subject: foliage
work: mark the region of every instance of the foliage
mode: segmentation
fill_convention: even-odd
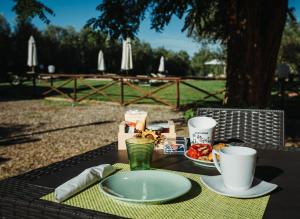
[[[94,30],[98,28],[106,34],[115,39],[129,37],[133,37],[137,34],[141,21],[145,19],[145,14],[150,12],[151,24],[151,28],[161,32],[174,16],[185,20],[181,31],[187,31],[187,35],[212,40],[217,40],[227,46],[227,77],[225,102],[233,106],[239,106],[240,104],[253,105],[259,107],[265,107],[270,99],[271,88],[282,34],[287,15],[292,13],[288,9],[288,0],[266,1],[238,0],[231,0],[225,1],[219,0],[207,1],[185,0],[138,0],[102,0],[96,8],[100,13],[99,17],[90,19],[87,24],[92,26]],[[51,13],[51,10],[36,0],[15,0],[16,4],[15,10],[19,17],[26,19],[31,18],[37,15],[42,19],[46,20],[45,12]],[[174,57],[174,64],[182,61],[181,57]],[[179,66],[184,66],[183,63]]]
[[[149,10],[151,14],[151,27],[157,31],[162,31],[166,25],[170,22],[172,16],[176,16],[180,19],[184,18],[185,20],[181,31],[187,31],[190,36],[195,30],[200,35],[208,37],[214,36],[216,39],[225,38],[226,29],[223,22],[226,11],[224,9],[225,1],[205,1],[183,0],[168,0],[164,1],[156,0],[142,0],[138,1],[132,0],[128,0],[124,1],[120,0],[104,0],[95,8],[101,13],[99,17],[90,19],[87,24],[100,29],[111,36],[117,38],[121,36],[124,38],[128,36],[133,37],[138,31],[141,21],[144,20],[146,11]]]
[[[195,75],[205,76],[209,73],[213,73],[213,75],[218,75],[224,73],[224,67],[223,65],[219,66],[211,65],[205,65],[205,62],[215,59],[222,61],[224,60],[224,54],[223,50],[211,50],[207,48],[209,47],[202,47],[199,51],[195,53],[191,61],[191,65],[194,71],[195,71]]]
[[[1,68],[0,71],[8,71],[10,63],[11,57],[10,59],[11,53],[8,53],[6,52],[11,50],[11,40],[10,42],[11,32],[10,26],[9,24],[3,15],[0,14],[0,64]]]
[[[106,20],[93,18],[88,21],[86,25],[93,25],[94,29],[97,27],[103,28],[104,32],[110,35],[114,38],[121,33],[110,31],[113,30],[120,30],[124,31],[124,36],[127,36],[133,38],[132,32],[138,30],[140,21],[144,18],[144,14],[145,10],[148,5],[148,1],[144,0],[137,1],[133,0],[125,0],[127,1],[119,0],[115,0],[111,1],[104,1],[96,7],[96,9],[105,12],[101,15]],[[110,28],[106,28],[106,23],[111,19]]]
[[[44,22],[47,24],[51,23],[50,22],[49,18],[48,20],[46,13],[47,14],[54,16],[55,15],[52,9],[51,9],[39,1],[37,0],[12,0],[16,3],[15,4],[12,10],[17,14],[17,20],[22,21],[29,21],[33,18],[37,16]]]
[[[9,24],[6,19],[1,13],[0,16],[0,32],[2,36],[10,37],[9,36],[11,32],[11,29]]]
[[[182,31],[187,31],[187,35],[210,40],[218,41],[226,45],[227,57],[227,72],[226,95],[224,102],[232,106],[239,106],[245,104],[250,106],[265,107],[270,99],[271,89],[281,37],[288,12],[288,0],[266,1],[237,0],[223,1],[219,0],[207,1],[183,0],[140,0],[142,1],[128,0],[124,1],[118,0],[104,0],[95,8],[100,11],[100,16],[89,20],[88,24],[100,29],[114,38],[133,36],[137,34],[141,22],[145,17],[145,12],[150,13],[151,23],[151,28],[161,32],[174,16],[184,20]]]
[[[164,56],[165,60],[165,64],[166,72],[167,75],[180,76],[190,75],[193,71],[193,69],[191,69],[190,62],[190,58],[188,54],[184,51],[174,52],[166,49],[162,47],[155,49],[154,50],[154,57],[156,61],[155,69],[153,69],[153,72],[157,72],[158,70],[159,63],[161,56]]]
[[[31,35],[35,36],[35,40],[39,42],[41,38],[41,32],[28,21],[24,21],[18,20],[15,28],[13,33],[11,35],[11,39],[10,41],[12,46],[10,51],[6,51],[7,53],[11,53],[10,62],[11,64],[9,71],[18,72],[25,72],[26,68],[27,55],[28,49],[28,40]],[[41,61],[40,58],[41,45],[37,44],[37,50],[38,60]]]
[[[300,72],[300,23],[298,23],[292,20],[289,20],[286,25],[283,33],[281,45],[279,53],[278,63],[285,63],[289,64],[293,71],[296,72]]]
[[[172,54],[168,57],[167,58],[168,64],[167,66],[169,73],[177,76],[184,75],[188,75],[192,73],[192,70],[190,64],[190,59],[188,54],[184,51],[179,51],[178,53],[174,54]]]
[[[141,42],[137,39],[133,41],[132,46],[133,56],[134,58],[135,56],[133,66],[134,64],[134,70],[136,73],[137,74],[141,75],[145,73],[145,72],[149,74],[150,73],[154,71],[156,66],[152,64],[156,62],[154,55],[153,49],[152,49],[150,44],[145,42]]]
[[[183,116],[186,121],[193,117],[195,117],[196,113],[194,109],[189,109],[183,112]]]
[[[122,49],[122,42],[111,38],[104,33],[98,30],[94,30],[89,27],[82,28],[80,31],[76,31],[72,26],[62,27],[52,25],[48,25],[43,31],[38,30],[30,21],[17,20],[17,24],[12,31],[4,16],[0,16],[0,51],[2,71],[1,75],[10,71],[20,74],[24,73],[29,69],[26,65],[27,53],[27,43],[30,36],[33,35],[36,41],[39,65],[37,70],[41,72],[47,72],[47,65],[55,65],[56,72],[71,73],[93,73],[97,72],[97,58],[99,50],[103,50],[106,64],[107,72],[120,73],[120,68]],[[153,73],[157,73],[161,56],[165,57],[166,74],[180,76],[191,75],[196,72],[192,65],[190,56],[184,51],[175,52],[164,48],[152,48],[149,43],[143,42],[136,38],[132,42],[132,48],[134,64],[134,68],[131,74],[139,74],[140,75]]]

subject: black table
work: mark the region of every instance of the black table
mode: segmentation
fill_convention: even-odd
[[[0,214],[1,218],[111,218],[117,216],[90,210],[83,209],[38,199],[42,196],[54,191],[54,188],[83,171],[86,168],[104,163],[128,163],[126,151],[117,151],[117,144],[114,143],[72,158],[40,168],[18,176],[6,179],[0,182]],[[292,151],[268,150],[258,149],[258,162],[256,170],[256,177],[279,185],[279,187],[272,193],[263,218],[299,218],[300,200],[300,151]],[[218,174],[216,170],[208,168],[203,168],[196,166],[182,155],[164,155],[162,151],[155,151],[153,159],[153,167],[201,174],[212,175]]]

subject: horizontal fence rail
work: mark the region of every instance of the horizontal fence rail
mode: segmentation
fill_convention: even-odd
[[[95,95],[101,95],[112,102],[116,102],[124,106],[139,102],[141,100],[146,99],[150,99],[158,103],[169,106],[173,108],[179,108],[181,101],[181,85],[187,86],[194,91],[199,92],[205,95],[203,99],[213,98],[217,101],[222,101],[222,98],[216,95],[225,93],[225,89],[211,92],[194,85],[189,81],[196,80],[201,80],[205,81],[214,80],[225,80],[225,78],[188,77],[166,77],[128,76],[107,75],[91,74],[40,74],[39,78],[42,84],[46,85],[49,89],[42,93],[45,96],[52,94],[58,94],[73,102],[80,102]],[[175,103],[173,103],[168,100],[157,93],[171,87],[175,87],[175,91],[172,95],[175,97]],[[137,93],[137,97],[126,101],[125,98],[125,91],[130,89]],[[115,95],[108,94],[108,89],[113,86],[119,86],[118,90],[120,91]],[[88,93],[85,93],[80,96],[77,95],[83,90],[88,90]],[[96,85],[96,81],[103,81],[102,85]],[[96,80],[94,84],[86,80]],[[153,89],[149,89],[150,86]]]

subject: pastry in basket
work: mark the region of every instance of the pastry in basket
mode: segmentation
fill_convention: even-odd
[[[153,139],[155,142],[156,147],[159,144],[164,142],[165,138],[162,134],[161,136],[161,132],[157,131],[152,131],[147,129],[143,131],[137,130],[137,133],[135,135],[136,137],[147,138]]]
[[[225,147],[226,146],[224,143],[220,143],[213,146],[212,146],[209,144],[192,144],[188,151],[187,150],[187,155],[192,158],[207,161],[213,161],[212,156],[212,149],[219,150]]]
[[[214,144],[213,149],[214,149],[218,151],[223,148],[226,147],[226,144],[222,143],[220,143],[215,145]],[[210,161],[213,161],[212,154],[212,152],[211,152],[208,157],[209,162]],[[216,154],[217,159],[219,160],[219,155]]]

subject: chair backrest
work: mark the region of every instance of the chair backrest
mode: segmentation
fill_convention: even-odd
[[[206,116],[214,118],[218,123],[216,127],[215,134],[215,141],[236,142],[242,141],[243,142],[251,147],[257,148],[280,149],[284,148],[284,111],[278,110],[270,110],[248,109],[237,109],[215,108],[197,108],[197,116]]]

